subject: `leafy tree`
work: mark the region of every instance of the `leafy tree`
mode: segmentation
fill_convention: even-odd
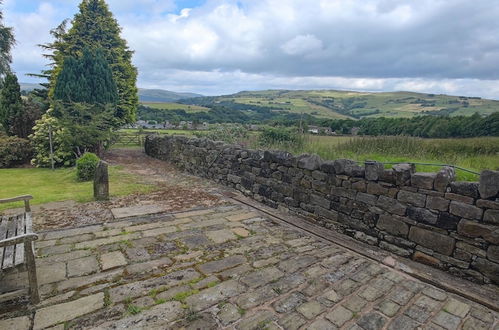
[[[113,134],[113,127],[115,122],[113,105],[109,104],[103,106],[98,104],[74,103],[64,104],[57,101],[54,105],[54,114],[57,113],[57,117],[59,124],[67,130],[69,134],[66,138],[66,142],[71,146],[75,159],[81,156],[88,151],[100,154],[106,143],[111,140]]]
[[[53,157],[55,166],[70,166],[74,165],[76,159],[72,147],[69,142],[70,134],[68,130],[62,125],[60,121],[52,115],[52,109],[49,109],[36,124],[33,130],[33,134],[29,137],[35,152],[34,158],[31,161],[33,165],[40,167],[51,167],[50,148],[50,134],[52,137],[53,149],[54,153]]]
[[[104,0],[83,0],[79,7],[80,11],[75,15],[70,29],[66,30],[67,20],[50,32],[54,36],[55,42],[41,46],[52,53],[46,56],[54,63],[51,70],[43,72],[42,76],[48,76],[50,83],[49,97],[54,96],[58,78],[62,71],[64,62],[68,57],[81,57],[85,48],[92,49],[102,49],[103,56],[107,61],[112,71],[113,78],[117,86],[118,98],[114,115],[120,120],[120,124],[131,123],[135,121],[138,102],[138,91],[136,85],[137,71],[131,62],[133,52],[129,49],[125,40],[120,37],[121,29]]]
[[[3,24],[3,13],[4,12],[0,11],[0,77],[10,72],[10,64],[12,59],[10,53],[11,49],[15,42],[13,32],[11,27],[5,27]],[[0,6],[3,2],[0,0]]]
[[[112,76],[112,72],[104,56],[103,52],[100,48],[95,51],[85,48],[82,57],[76,58],[72,56],[66,58],[61,71],[57,79],[54,91],[54,98],[67,103],[72,102],[76,102],[92,104],[115,104],[118,99],[117,88]]]
[[[11,131],[11,125],[15,117],[19,116],[22,112],[23,108],[20,90],[20,86],[18,82],[17,77],[13,73],[8,73],[5,78],[3,87],[0,92],[0,120],[3,127],[6,133],[10,135],[14,135]]]

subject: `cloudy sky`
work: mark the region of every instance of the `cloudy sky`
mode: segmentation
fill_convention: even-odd
[[[337,89],[379,91],[405,90],[436,93],[477,96],[499,99],[499,1],[494,0],[145,0],[106,0],[123,29],[123,36],[135,52],[134,61],[140,72],[138,85],[142,87],[194,92],[210,95],[226,94],[244,90],[275,89]],[[4,0],[3,10],[6,24],[14,27],[17,40],[13,66],[22,82],[34,82],[33,78],[26,77],[25,73],[38,72],[47,64],[36,45],[50,41],[49,30],[57,26],[63,19],[73,17],[81,0]]]

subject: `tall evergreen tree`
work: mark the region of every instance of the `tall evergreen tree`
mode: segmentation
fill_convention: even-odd
[[[12,135],[11,128],[15,117],[19,117],[23,111],[23,106],[21,97],[20,86],[17,77],[13,73],[8,73],[5,78],[3,87],[0,92],[0,120],[2,125],[4,129],[7,134]]]
[[[11,27],[5,27],[3,24],[3,13],[4,12],[0,11],[0,77],[10,72],[10,64],[12,59],[10,51],[15,42],[13,32]],[[0,5],[2,4],[2,0],[0,0]]]
[[[45,72],[50,78],[50,97],[54,96],[55,89],[58,78],[62,71],[65,59],[69,57],[81,57],[85,48],[94,49],[102,49],[104,57],[109,64],[118,92],[118,99],[115,112],[115,116],[120,119],[121,124],[135,122],[138,103],[138,91],[136,86],[137,74],[136,68],[132,65],[131,60],[133,53],[128,47],[126,41],[120,37],[121,29],[104,0],[83,0],[79,7],[80,11],[73,19],[71,28],[66,31],[66,21],[51,32],[55,39],[54,43],[42,46],[53,53],[46,56],[54,62],[52,70]]]
[[[67,103],[72,102],[95,104],[115,104],[118,100],[117,88],[112,75],[112,72],[103,54],[102,49],[92,50],[85,48],[81,57],[77,58],[71,56],[65,59],[63,66],[55,85],[54,94],[54,98]]]

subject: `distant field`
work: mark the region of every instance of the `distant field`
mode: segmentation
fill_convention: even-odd
[[[499,170],[499,138],[440,139],[425,139],[406,137],[348,137],[316,136],[306,135],[304,145],[287,149],[294,154],[313,153],[320,155],[324,159],[334,160],[341,158],[346,158],[362,162],[369,160],[384,162],[407,162],[441,164],[448,164],[462,167],[477,172],[487,169]],[[480,177],[473,174],[458,170],[457,174],[458,180],[475,181]],[[438,171],[441,167],[422,165],[418,165],[416,170],[431,172]],[[283,149],[279,146],[268,146],[269,149]]]
[[[194,104],[209,105],[224,103],[223,105],[230,108],[231,104],[242,104],[276,108],[272,111],[287,111],[298,114],[309,114],[320,118],[339,119],[351,118],[356,119],[367,117],[398,117],[407,118],[426,114],[455,116],[460,115],[471,115],[477,112],[483,115],[487,115],[499,111],[499,101],[477,98],[407,92],[393,92],[379,93],[357,92],[327,90],[309,91],[268,90],[266,91],[242,92],[230,95],[214,97],[207,97],[188,100]]]
[[[200,106],[194,105],[189,105],[177,103],[151,102],[140,102],[145,106],[150,107],[155,109],[172,110],[184,110],[187,112],[204,112],[209,110],[208,108]]]

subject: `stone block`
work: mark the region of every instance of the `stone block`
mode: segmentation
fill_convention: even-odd
[[[415,166],[412,164],[397,164],[393,166],[393,171],[395,179],[395,183],[400,186],[405,185],[410,182],[411,176],[415,171]]]
[[[476,202],[477,207],[486,208],[490,209],[499,210],[499,201],[483,200],[481,199]]]
[[[387,182],[388,183],[395,184],[395,175],[393,169],[385,169],[379,179],[379,181]]]
[[[355,199],[357,192],[354,190],[341,187],[332,187],[331,190],[331,195],[334,196],[344,197],[350,199]]]
[[[398,255],[405,257],[409,257],[412,253],[412,251],[410,250],[401,248],[395,245],[390,244],[383,241],[382,240],[379,244],[379,247],[383,249],[391,252]]]
[[[363,181],[364,180],[360,181],[352,183],[352,184],[351,188],[359,192],[361,192],[365,193],[367,188],[366,183],[367,182]]]
[[[29,317],[27,316],[23,316],[19,317],[0,320],[0,329],[11,330],[29,330],[31,327],[31,322]]]
[[[336,163],[333,161],[324,161],[321,165],[321,171],[327,173],[332,174],[336,174],[334,165]]]
[[[437,174],[435,173],[425,173],[419,172],[421,173],[414,173],[411,177],[411,186],[419,188],[424,189],[432,190],[433,188],[434,182]]]
[[[379,195],[387,195],[389,190],[385,187],[377,183],[375,183],[369,182],[367,186],[367,192],[368,194]]]
[[[104,293],[101,292],[97,294],[78,299],[73,301],[57,305],[55,305],[43,308],[37,310],[35,316],[33,329],[37,330],[58,324],[95,311],[104,307]]]
[[[453,215],[449,213],[445,212],[440,212],[436,223],[435,225],[440,228],[442,228],[448,230],[456,230],[458,224],[461,219],[461,217]]]
[[[127,262],[122,252],[118,251],[113,251],[115,252],[106,253],[101,255],[101,263],[102,269],[103,271],[115,268],[126,265],[128,263]]]
[[[427,208],[440,211],[448,211],[450,201],[441,197],[435,196],[428,196],[426,202],[426,208]]]
[[[101,160],[97,165],[95,170],[94,181],[93,188],[94,186],[94,196],[95,200],[100,201],[109,200],[109,183],[108,164]]]
[[[384,196],[380,196],[376,204],[376,206],[377,206],[382,209],[393,214],[400,215],[402,216],[405,215],[407,207],[395,199]]]
[[[376,205],[378,198],[377,196],[360,192],[358,194],[357,192],[356,200],[370,205]]]
[[[483,258],[477,257],[472,263],[472,267],[492,280],[493,283],[499,284],[499,263],[496,263]]]
[[[450,213],[457,216],[470,219],[475,219],[480,220],[482,217],[483,211],[482,209],[475,206],[459,202],[453,201],[450,204]]]
[[[300,156],[299,155],[297,164],[298,168],[304,169],[312,171],[319,169],[322,163],[322,159],[317,155],[313,155],[305,154]]]
[[[214,261],[208,262],[199,266],[199,270],[205,274],[217,273],[223,270],[237,266],[246,262],[246,257],[239,255],[235,255],[226,258]]]
[[[483,219],[486,223],[487,222],[499,225],[499,210],[496,210],[490,209],[485,211]]]
[[[314,209],[314,213],[319,216],[335,221],[339,220],[338,219],[338,212],[333,210],[329,210],[321,207],[320,206],[316,206]]]
[[[426,254],[419,251],[416,251],[413,256],[412,259],[418,262],[429,265],[435,267],[440,268],[441,266],[441,261],[438,259]]]
[[[466,219],[462,219],[458,225],[458,233],[464,236],[473,238],[482,237],[487,241],[494,244],[499,244],[499,226],[487,225]]]
[[[445,198],[454,201],[456,201],[468,204],[472,204],[474,203],[474,199],[471,197],[466,196],[449,192],[444,194]]]
[[[410,230],[409,235],[409,239],[427,248],[431,249],[440,253],[447,256],[451,255],[454,249],[455,245],[455,239],[451,237],[421,228],[413,226]]]
[[[487,258],[491,261],[498,263],[499,263],[499,246],[495,245],[490,245],[488,249],[487,250]]]
[[[441,192],[445,192],[447,188],[448,185],[455,180],[455,169],[452,167],[443,167],[437,174],[437,175],[434,182],[434,189]]]
[[[402,202],[406,203],[411,204],[418,207],[424,207],[426,202],[426,195],[418,193],[408,191],[404,190],[400,190],[397,195],[397,199]]]
[[[356,162],[352,160],[346,159],[339,159],[334,161],[334,166],[336,175],[337,174],[343,174],[347,175],[352,174],[354,168],[358,166]]]
[[[486,170],[481,172],[479,186],[479,192],[482,199],[489,199],[495,197],[499,194],[499,171]]]
[[[450,184],[450,188],[451,192],[455,194],[467,196],[476,199],[480,197],[478,187],[479,189],[479,183],[477,182],[464,182],[459,181],[455,182],[451,182]]]
[[[325,198],[318,195],[312,194],[310,196],[310,203],[314,205],[319,206],[323,208],[328,209],[330,208],[331,201]]]
[[[380,229],[394,235],[398,236],[407,237],[407,235],[409,231],[409,226],[405,223],[399,220],[398,220],[391,216],[387,215],[381,215],[376,226]]]
[[[434,213],[429,210],[422,208],[414,207],[410,206],[407,210],[408,217],[419,222],[422,222],[432,224],[436,224],[438,219],[438,215]]]
[[[67,267],[68,277],[88,275],[93,273],[99,270],[99,265],[95,256],[89,256],[82,258],[68,261]]]
[[[383,175],[384,169],[384,164],[373,161],[366,161],[365,164],[365,174],[366,180],[375,181],[379,180],[379,178]]]

